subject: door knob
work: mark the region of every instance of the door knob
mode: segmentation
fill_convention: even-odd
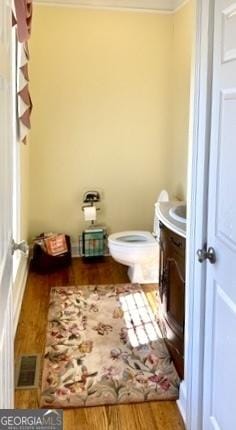
[[[18,243],[16,243],[12,238],[12,254],[13,256],[14,252],[18,250],[27,255],[29,250],[29,247],[26,241],[22,241]]]
[[[207,251],[206,245],[203,249],[198,249],[197,251],[198,261],[201,263],[208,259],[211,264],[215,264],[216,262],[216,255],[215,251],[213,247],[209,247]]]

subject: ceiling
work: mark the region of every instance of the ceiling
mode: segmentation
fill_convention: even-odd
[[[177,9],[189,0],[34,0],[35,3],[40,4],[47,4],[69,6],[73,5],[77,5],[83,7],[105,8],[122,9],[135,9],[152,11],[156,11],[171,12]]]

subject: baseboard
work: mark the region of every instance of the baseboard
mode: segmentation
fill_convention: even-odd
[[[78,242],[72,242],[71,245],[71,250],[72,258],[81,257],[79,250],[79,247]]]
[[[186,385],[185,381],[182,381],[180,385],[179,396],[179,400],[177,400],[177,405],[182,417],[185,424],[186,424]]]
[[[26,284],[29,267],[29,260],[27,256],[21,255],[19,264],[14,284],[13,285],[13,330],[14,336],[15,336],[19,319],[22,302]]]

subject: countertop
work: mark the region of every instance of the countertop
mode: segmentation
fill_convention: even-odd
[[[169,213],[170,208],[174,206],[175,205],[179,205],[184,203],[182,202],[173,202],[170,201],[166,202],[159,202],[155,204],[155,206],[156,214],[160,221],[167,227],[174,232],[178,234],[182,237],[186,238],[186,223],[183,223],[173,219]]]

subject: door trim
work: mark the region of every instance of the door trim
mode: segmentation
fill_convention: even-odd
[[[15,337],[19,320],[22,303],[28,275],[29,269],[29,260],[28,256],[21,254],[19,259],[19,263],[17,272],[13,285],[13,297],[14,301],[13,306],[13,333],[14,337]]]
[[[0,271],[0,292],[1,296],[0,305],[1,318],[0,333],[0,409],[14,408],[14,380],[13,376],[14,372],[13,324],[12,313],[13,304],[12,291],[12,260],[11,249],[12,227],[12,158],[13,140],[12,131],[13,117],[12,94],[12,47],[11,43],[12,15],[12,0],[7,0],[0,5],[0,24],[2,30],[0,36],[0,48],[1,52],[0,69],[1,115],[0,119],[2,132],[1,135],[1,155],[3,154],[1,166],[1,211],[1,227],[0,240],[1,244]]]
[[[205,296],[206,280],[206,263],[200,264],[196,257],[196,250],[203,247],[207,237],[207,209],[208,187],[209,151],[210,143],[211,109],[211,84],[212,64],[213,24],[214,0],[194,0],[195,16],[195,37],[193,50],[191,96],[190,115],[188,172],[188,185],[187,200],[189,220],[187,227],[186,262],[186,308],[185,331],[185,378],[180,387],[180,397],[178,405],[186,424],[187,430],[202,430],[203,367],[204,343]]]

